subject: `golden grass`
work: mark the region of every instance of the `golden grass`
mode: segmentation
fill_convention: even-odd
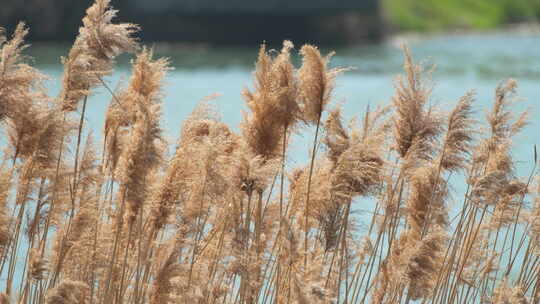
[[[44,75],[26,63],[24,39],[29,30],[21,23],[10,39],[0,32],[0,120],[7,136],[0,171],[0,273],[4,289],[0,296],[0,303],[476,303],[540,303],[540,185],[535,186],[537,152],[529,175],[521,179],[513,167],[512,140],[527,124],[527,112],[516,114],[511,108],[516,99],[517,83],[513,80],[504,81],[495,89],[495,100],[484,123],[474,120],[474,92],[467,92],[447,114],[430,102],[432,83],[421,65],[416,64],[405,47],[404,75],[396,80],[391,106],[367,110],[359,116],[361,123],[345,125],[339,108],[332,108],[332,93],[337,76],[346,70],[327,68],[332,55],[322,56],[314,45],[301,46],[302,65],[297,70],[290,60],[293,44],[286,40],[280,52],[269,52],[262,44],[254,73],[254,89],[242,92],[249,110],[244,116],[239,135],[222,123],[210,105],[203,101],[183,124],[173,155],[165,153],[171,146],[161,135],[162,83],[169,69],[168,59],[155,59],[151,50],[140,46],[134,36],[138,26],[113,23],[114,11],[107,0],[97,0],[88,10],[79,34],[63,63],[62,91],[57,98],[49,96],[43,85]],[[115,57],[124,52],[136,52],[130,81],[125,87],[111,93],[101,148],[83,131],[88,97],[113,71]],[[303,123],[316,128],[309,164],[291,171],[286,165],[289,138]],[[371,219],[360,231],[352,206],[375,203]],[[448,213],[453,183],[468,185],[456,214]]]

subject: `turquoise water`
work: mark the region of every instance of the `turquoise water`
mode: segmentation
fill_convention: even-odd
[[[531,124],[523,133],[517,136],[514,151],[518,171],[521,176],[528,176],[533,164],[533,146],[540,143],[540,122],[538,118],[540,90],[540,36],[530,35],[499,34],[486,34],[442,36],[407,42],[415,59],[427,65],[435,65],[433,76],[434,88],[432,102],[443,110],[450,111],[458,99],[468,90],[475,90],[477,94],[476,106],[478,119],[482,121],[485,113],[493,101],[495,87],[502,81],[511,77],[518,80],[518,93],[522,101],[516,105],[516,111],[531,108]],[[240,93],[243,88],[252,86],[251,72],[257,55],[258,45],[251,48],[211,48],[200,46],[170,46],[158,45],[156,49],[156,55],[170,57],[174,69],[167,76],[164,88],[163,125],[166,138],[175,143],[181,123],[204,97],[217,93],[221,95],[214,101],[222,116],[222,120],[236,130],[242,119],[242,111],[246,109]],[[398,44],[389,42],[385,44],[337,49],[332,66],[346,66],[354,69],[338,77],[333,103],[342,105],[346,119],[361,115],[368,104],[372,106],[389,104],[394,91],[393,80],[402,70],[403,56]],[[62,68],[58,58],[67,53],[67,46],[39,46],[30,49],[36,65],[51,77],[48,85],[53,96],[58,93]],[[96,137],[101,137],[105,110],[110,100],[110,93],[101,87],[89,100],[87,122]],[[287,166],[291,168],[307,164],[314,129],[303,127],[293,139]],[[114,88],[120,83],[128,81],[130,70],[129,63],[130,57],[126,56],[119,59],[118,66],[114,75],[106,79],[109,87]],[[466,184],[458,182],[464,179],[456,176],[449,205],[453,215],[459,210]],[[356,212],[373,209],[371,202],[356,204]],[[358,218],[361,230],[364,223],[369,223],[369,210]],[[300,58],[294,57],[295,63],[300,64]]]
[[[475,90],[477,94],[476,108],[479,120],[494,99],[494,89],[500,81],[510,77],[518,80],[518,93],[522,100],[516,107],[516,111],[531,108],[531,125],[516,140],[515,156],[519,173],[523,176],[528,175],[533,164],[533,144],[540,144],[540,122],[538,118],[540,90],[540,35],[516,35],[499,33],[466,35],[442,36],[408,42],[416,61],[437,65],[433,77],[435,86],[432,101],[442,109],[450,111],[455,102],[468,90]],[[164,88],[163,113],[163,129],[171,144],[175,142],[181,123],[203,98],[216,93],[220,95],[214,102],[222,116],[222,120],[237,130],[242,118],[242,111],[246,109],[240,93],[243,88],[252,86],[251,73],[257,53],[257,45],[250,48],[213,48],[201,46],[168,46],[158,45],[156,49],[156,55],[170,57],[174,70],[168,74]],[[402,54],[396,42],[376,45],[336,49],[336,55],[332,61],[332,66],[347,66],[355,69],[338,77],[333,103],[342,105],[346,119],[361,115],[368,104],[372,106],[389,104],[393,91],[393,79],[401,72]],[[69,46],[51,46],[37,45],[29,48],[29,55],[34,57],[34,65],[50,77],[47,86],[52,97],[58,94],[62,69],[59,58],[67,54]],[[95,136],[101,139],[105,111],[111,98],[107,90],[100,88],[90,97],[86,124],[87,130],[92,129]],[[288,162],[289,167],[301,166],[307,162],[313,130],[305,127],[294,139]],[[105,79],[109,86],[115,89],[121,82],[126,83],[129,78],[129,56],[120,57],[115,74]],[[369,214],[361,211],[372,208],[371,203],[355,204],[360,228],[369,220]],[[456,184],[453,189],[454,199],[449,202],[454,212],[459,208],[459,201],[464,185]]]
[[[499,33],[495,34],[483,34],[442,36],[408,42],[416,61],[436,66],[433,78],[435,86],[432,101],[443,109],[450,110],[457,99],[469,90],[475,90],[477,94],[476,106],[480,117],[493,100],[494,90],[499,82],[510,77],[517,79],[519,84],[518,92],[523,101],[517,107],[522,110],[532,106],[532,124],[517,140],[516,158],[521,161],[518,166],[522,171],[532,165],[533,145],[540,142],[538,115],[539,108],[537,99],[540,95],[540,35]],[[246,110],[240,94],[241,90],[252,85],[251,73],[257,53],[257,45],[250,48],[215,48],[200,46],[170,46],[158,45],[156,49],[156,55],[170,57],[174,70],[167,76],[165,87],[163,127],[166,135],[173,143],[178,133],[181,122],[194,108],[198,102],[206,96],[216,93],[221,95],[215,101],[224,121],[236,130],[242,118],[241,110]],[[362,114],[367,105],[388,104],[393,93],[393,79],[401,72],[402,54],[396,42],[376,45],[337,49],[331,65],[351,67],[355,69],[339,76],[334,96],[334,103],[342,105],[347,118]],[[53,97],[58,93],[62,68],[59,62],[59,57],[67,54],[67,46],[36,46],[29,49],[36,66],[51,77],[48,86]],[[88,123],[94,131],[94,135],[101,136],[105,110],[110,100],[110,95],[105,89],[98,89],[90,99]],[[308,154],[307,142],[311,141],[310,130],[302,130],[303,137],[299,135],[294,142],[289,165],[294,166],[305,162]],[[114,76],[105,79],[111,88],[116,88],[121,81],[126,82],[129,77],[129,56],[120,57]],[[294,58],[298,64],[300,58]]]
[[[431,101],[444,111],[450,111],[458,99],[468,90],[475,90],[477,115],[482,122],[485,112],[493,102],[495,87],[502,81],[510,77],[518,80],[518,93],[521,100],[516,106],[516,110],[531,109],[531,125],[516,138],[514,152],[518,171],[521,176],[528,175],[533,164],[533,146],[540,143],[540,122],[538,118],[540,90],[540,36],[533,35],[486,34],[442,36],[407,42],[414,56],[415,60],[436,68],[432,76],[435,85]],[[248,48],[212,48],[201,46],[175,46],[157,45],[155,55],[169,57],[174,68],[165,79],[163,109],[163,127],[166,138],[175,143],[182,122],[192,111],[200,100],[212,94],[221,95],[213,102],[221,113],[223,121],[237,131],[242,118],[242,113],[246,108],[240,93],[243,88],[252,86],[251,75],[259,46]],[[355,68],[338,77],[333,103],[341,105],[346,118],[361,116],[368,104],[372,106],[389,104],[394,91],[393,82],[396,76],[402,72],[403,55],[398,43],[389,42],[384,44],[337,49],[332,61],[332,66],[345,66]],[[35,65],[51,77],[48,86],[52,95],[56,95],[59,90],[62,67],[59,63],[59,58],[67,53],[69,46],[37,46],[29,51],[35,58]],[[89,100],[87,124],[97,138],[101,137],[106,108],[111,98],[107,90],[99,88]],[[293,139],[287,166],[292,167],[302,166],[307,163],[314,130],[303,126]],[[114,88],[128,80],[130,72],[129,55],[120,58],[114,75],[105,79],[109,87]],[[456,199],[449,202],[454,212],[458,210],[465,184],[454,184],[452,197]],[[369,204],[358,204],[359,209],[369,209]],[[298,65],[301,59],[297,56],[293,59]],[[322,49],[326,52],[332,49]]]

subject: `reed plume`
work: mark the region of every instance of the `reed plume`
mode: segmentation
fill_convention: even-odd
[[[117,174],[121,182],[129,208],[129,221],[133,222],[146,195],[144,184],[146,175],[160,163],[162,157],[161,140],[161,129],[159,123],[161,112],[161,82],[168,68],[166,59],[152,60],[153,54],[151,50],[143,49],[134,62],[133,75],[129,85],[124,94],[127,102],[135,107],[136,113],[128,144],[119,156]]]
[[[37,70],[25,63],[28,58],[21,53],[29,46],[23,42],[29,31],[25,24],[21,22],[17,26],[11,38],[7,39],[4,35],[3,31],[0,31],[0,112],[0,122],[7,117],[14,117],[18,111],[18,104],[22,102],[26,104],[30,98],[31,100],[36,88],[45,77]]]
[[[474,133],[473,128],[476,121],[471,117],[474,113],[472,107],[474,99],[474,92],[469,92],[462,96],[455,107],[448,116],[447,123],[446,132],[443,143],[443,150],[440,154],[440,163],[443,170],[454,171],[466,169],[468,164],[467,162],[472,152],[472,143],[474,139],[473,135]]]
[[[531,226],[530,234],[533,242],[537,242],[537,244],[540,240],[540,221],[539,223],[538,219],[540,216],[540,180],[535,181],[537,184],[535,188],[536,191],[534,200],[531,212],[529,215],[530,218]]]
[[[384,130],[377,130],[371,132],[354,128],[350,131],[345,130],[341,121],[341,113],[339,108],[331,111],[325,126],[327,131],[324,141],[329,148],[328,158],[332,161],[333,167],[333,174],[332,178],[333,190],[341,197],[345,196],[367,195],[374,192],[374,190],[381,180],[381,171],[385,161],[381,158],[382,148],[379,141],[384,141]],[[378,122],[367,120],[366,124],[376,124]],[[365,129],[370,127],[365,124]]]
[[[8,204],[9,192],[11,188],[12,178],[12,172],[8,171],[3,164],[0,168],[0,228],[0,253],[4,253],[5,247],[9,242],[11,235],[10,228],[11,220],[12,220],[10,215],[8,212]]]
[[[29,277],[37,281],[43,280],[46,276],[46,272],[49,270],[47,261],[40,256],[40,253],[38,248],[34,248],[30,253],[29,264]]]
[[[274,119],[279,121],[278,124],[282,126],[287,130],[295,124],[300,118],[300,110],[297,98],[298,98],[299,82],[295,74],[296,70],[290,59],[290,53],[294,46],[291,41],[287,40],[283,42],[283,46],[279,54],[272,62],[272,70],[274,86],[273,90],[275,93],[277,115],[275,115]]]
[[[150,298],[150,303],[155,304],[164,304],[168,303],[172,300],[171,295],[173,288],[171,281],[172,279],[181,275],[182,268],[180,266],[177,262],[178,257],[178,253],[176,248],[172,248],[171,252],[162,265],[159,269],[154,283],[153,288],[152,294]]]
[[[281,85],[276,77],[282,74],[273,72],[273,58],[267,53],[265,45],[261,45],[254,75],[255,79],[255,91],[252,92],[247,89],[243,90],[243,95],[250,110],[250,115],[245,115],[242,129],[245,140],[252,153],[266,159],[270,159],[275,158],[278,152],[282,134],[280,128],[283,125],[280,120],[291,120],[283,115],[287,115],[288,110],[286,107],[291,103],[278,96],[284,93],[279,92]],[[279,103],[288,103],[283,105]],[[283,85],[287,86],[287,82]]]
[[[330,53],[324,57],[320,53],[317,47],[310,45],[304,45],[300,51],[303,59],[301,68],[298,70],[299,86],[299,99],[303,119],[308,123],[316,125],[320,119],[323,112],[330,101],[335,84],[335,80],[338,75],[346,70],[342,68],[329,69],[327,66],[334,53]]]
[[[73,111],[77,108],[78,102],[91,93],[91,89],[101,83],[103,77],[112,73],[112,66],[114,58],[122,53],[135,51],[138,47],[137,43],[133,36],[138,30],[137,25],[126,23],[116,24],[111,22],[118,12],[110,7],[110,0],[97,0],[86,10],[86,15],[83,19],[83,24],[67,58],[63,58],[64,70],[62,89],[59,98],[62,110]]]
[[[405,60],[404,65],[406,76],[398,78],[395,85],[396,89],[392,102],[396,110],[394,118],[394,135],[396,143],[396,148],[401,157],[407,157],[410,150],[413,151],[418,158],[423,159],[430,159],[434,151],[434,144],[441,131],[440,118],[429,105],[432,88],[428,81],[424,80],[424,68],[420,65],[415,64],[407,47],[404,47]]]
[[[529,299],[524,295],[523,288],[519,286],[511,287],[509,284],[508,280],[504,280],[494,291],[493,295],[489,302],[491,304],[507,303],[514,304],[527,304],[531,303]]]
[[[88,286],[82,282],[66,280],[62,282],[56,287],[48,292],[45,303],[50,304],[74,304],[87,303],[89,302],[88,293]]]
[[[408,214],[408,223],[410,226],[410,236],[420,238],[423,232],[425,225],[431,223],[426,223],[427,219],[431,221],[435,224],[444,227],[447,225],[447,213],[445,204],[445,200],[448,193],[445,182],[437,174],[437,169],[433,166],[419,167],[412,173],[411,180],[411,192],[407,201]],[[431,215],[428,217],[428,212]]]

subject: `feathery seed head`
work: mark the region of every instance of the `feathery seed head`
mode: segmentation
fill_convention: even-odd
[[[110,0],[96,0],[93,5],[89,7],[83,20],[83,26],[79,29],[79,33],[69,53],[68,57],[63,59],[64,71],[62,89],[59,98],[60,104],[63,111],[75,111],[79,101],[88,96],[93,88],[102,82],[102,77],[111,74],[113,61],[116,56],[125,52],[134,52],[139,47],[132,35],[138,31],[138,27],[132,24],[119,24],[111,23],[117,12],[110,7]]]
[[[338,75],[346,70],[342,68],[330,69],[327,66],[334,53],[330,53],[326,56],[322,57],[317,47],[310,45],[304,45],[299,52],[303,58],[301,67],[298,71],[299,85],[299,96],[300,106],[304,120],[308,123],[315,124],[320,120],[323,112],[330,101],[335,84],[335,80]]]
[[[464,169],[467,164],[467,161],[471,153],[474,130],[473,129],[475,121],[471,116],[473,115],[472,104],[474,100],[474,92],[468,92],[461,98],[456,106],[449,115],[447,122],[447,127],[445,139],[443,143],[444,150],[441,153],[441,165],[444,170],[454,171]]]
[[[48,291],[45,300],[45,304],[85,304],[89,302],[89,287],[85,283],[78,281],[64,280],[55,287]]]
[[[423,78],[424,69],[421,65],[417,65],[413,63],[411,55],[407,47],[404,47],[405,60],[404,67],[406,73],[406,77],[399,77],[396,83],[396,92],[392,99],[396,112],[394,116],[394,135],[396,142],[396,148],[400,156],[404,157],[408,156],[409,151],[413,152],[419,159],[431,159],[434,149],[434,145],[441,131],[441,126],[440,119],[434,110],[428,106],[432,88]]]

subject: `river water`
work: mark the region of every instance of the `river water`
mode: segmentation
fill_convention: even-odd
[[[439,36],[407,42],[416,60],[437,67],[433,74],[434,88],[432,101],[441,108],[450,110],[458,98],[469,90],[475,90],[477,94],[476,106],[479,119],[483,118],[484,111],[493,102],[495,86],[503,80],[511,77],[518,80],[518,92],[522,102],[515,106],[517,111],[531,107],[531,126],[516,139],[516,159],[520,161],[517,166],[525,173],[533,161],[533,144],[540,144],[540,122],[537,118],[540,110],[537,100],[540,96],[540,35],[508,33],[489,33]],[[251,72],[257,55],[257,46],[241,48],[216,48],[201,46],[175,46],[157,45],[156,56],[170,57],[174,70],[167,75],[165,87],[163,127],[167,138],[174,142],[182,120],[190,113],[201,99],[212,94],[221,95],[214,101],[224,121],[236,130],[242,118],[241,111],[246,109],[240,93],[243,88],[252,86]],[[397,43],[388,42],[376,45],[335,49],[336,53],[331,62],[332,66],[345,66],[355,68],[338,78],[333,103],[342,105],[346,118],[361,116],[367,105],[384,105],[389,103],[394,90],[393,83],[395,76],[402,72],[402,53]],[[37,45],[29,49],[30,55],[34,57],[34,64],[52,78],[46,84],[54,97],[59,90],[62,68],[59,57],[67,55],[68,45]],[[105,89],[98,89],[89,101],[88,125],[94,130],[94,135],[101,136],[105,110],[110,100],[110,95]],[[289,166],[301,165],[307,160],[311,129],[306,129],[294,141]],[[129,56],[120,57],[115,73],[106,79],[109,86],[114,88],[128,80],[130,71]]]
[[[477,118],[484,123],[484,114],[494,100],[494,90],[499,83],[508,78],[515,78],[518,82],[518,94],[521,101],[514,106],[516,111],[531,109],[531,124],[524,132],[516,137],[514,154],[519,175],[524,177],[529,174],[533,164],[533,147],[540,144],[540,127],[538,98],[540,98],[540,36],[531,34],[492,33],[439,36],[407,42],[416,60],[435,68],[432,76],[434,84],[432,103],[449,112],[458,99],[469,90],[475,90]],[[174,143],[179,133],[181,123],[191,112],[200,100],[212,94],[220,94],[214,102],[222,116],[222,120],[236,130],[242,119],[242,111],[247,110],[240,93],[243,88],[252,86],[252,71],[257,54],[257,45],[250,48],[215,48],[200,46],[175,46],[157,45],[155,55],[170,57],[174,69],[167,76],[164,88],[163,127],[167,139]],[[347,119],[362,115],[368,104],[372,106],[389,104],[394,91],[393,82],[398,74],[402,73],[403,56],[398,43],[388,42],[376,45],[335,49],[336,53],[331,62],[331,66],[344,66],[355,68],[338,77],[333,103],[340,104]],[[47,83],[53,97],[58,93],[62,69],[59,58],[67,53],[69,46],[38,46],[30,48],[30,55],[35,57],[34,64],[52,78]],[[101,137],[106,108],[111,98],[107,90],[102,88],[97,90],[89,100],[87,123],[95,136]],[[312,128],[303,128],[293,139],[287,166],[291,168],[306,165],[314,132]],[[106,79],[109,87],[114,88],[128,80],[130,71],[129,56],[120,57],[115,73]],[[458,212],[465,187],[462,177],[456,177],[453,186],[452,200],[449,204],[453,213]],[[356,211],[368,210],[362,217],[368,222],[372,204],[356,204]],[[296,56],[294,60],[298,65],[301,59]],[[331,48],[321,50],[327,53]]]

